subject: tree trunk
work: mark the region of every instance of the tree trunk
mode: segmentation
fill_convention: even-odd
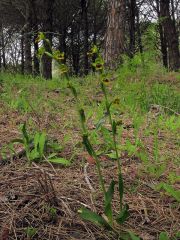
[[[80,30],[78,27],[74,32],[74,26],[72,26],[71,29],[71,48],[72,60],[72,64],[73,70],[76,76],[77,75],[79,74],[79,69],[80,69],[79,65],[80,59]]]
[[[32,13],[31,4],[30,0],[27,0],[26,3],[26,22],[24,30],[24,39],[25,47],[24,51],[25,57],[25,73],[28,74],[32,74],[32,63],[31,46],[31,38],[32,34],[31,33]]]
[[[24,34],[22,31],[21,42],[21,74],[24,74]]]
[[[129,9],[129,19],[130,17],[129,21],[130,19],[129,23],[130,21],[129,25],[130,24],[129,28],[130,38],[130,43],[129,50],[131,59],[134,56],[135,52],[135,36],[136,28],[135,24],[136,10],[136,0],[130,0]]]
[[[2,25],[0,21],[0,73],[2,69],[2,35],[1,37],[2,33]]]
[[[165,35],[162,23],[160,8],[160,0],[156,0],[157,9],[157,13],[159,22],[159,27],[158,25],[160,37],[161,51],[162,55],[163,65],[165,68],[168,68],[168,59],[167,46],[166,35]]]
[[[89,34],[88,17],[88,0],[81,0],[82,19],[83,26],[84,44],[84,74],[86,75],[88,74],[89,66],[88,58],[88,54],[87,54],[89,50]]]
[[[137,38],[139,51],[142,56],[143,53],[143,48],[141,34],[142,36],[141,32],[140,23],[139,8],[136,9],[137,24]]]
[[[54,0],[44,0],[44,4],[43,19],[43,32],[45,32],[46,38],[47,39],[48,39],[51,46],[45,41],[44,44],[46,51],[51,53],[52,39],[52,34],[53,28],[52,30],[53,24],[53,8]],[[42,58],[42,76],[46,79],[52,79],[52,58],[44,54]]]
[[[107,30],[105,40],[105,51],[104,56],[106,64],[111,68],[117,67],[117,65],[122,59],[121,57],[124,52],[125,48],[124,49],[125,39],[125,27],[126,7],[125,0],[110,0],[108,18],[107,26]]]
[[[1,69],[3,66],[4,71],[6,68],[6,64],[5,49],[4,34],[3,25],[4,24],[0,23],[0,39],[1,37],[0,41],[1,55],[0,56],[2,60],[1,61]]]
[[[168,0],[161,0],[160,3],[160,11],[162,20],[162,24],[164,32],[165,37],[167,41],[168,52],[169,62],[169,69],[173,71],[178,71],[178,70],[180,67],[180,59],[179,46],[178,35],[176,29],[175,23],[171,17],[170,10],[170,1]]]

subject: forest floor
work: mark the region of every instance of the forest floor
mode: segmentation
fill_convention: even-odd
[[[100,240],[119,239],[116,235],[89,222],[82,219],[77,211],[83,206],[102,214],[103,200],[93,159],[87,154],[82,144],[81,132],[75,100],[67,86],[67,82],[63,79],[48,81],[18,75],[2,74],[0,78],[0,179],[0,240],[29,239],[52,240],[56,239],[69,240]],[[180,74],[158,73],[140,80],[139,76],[127,76],[123,80],[118,72],[110,76],[110,81],[107,87],[110,100],[120,98],[120,103],[112,106],[113,117],[119,122],[117,142],[121,156],[125,192],[123,201],[128,204],[130,209],[130,218],[121,226],[116,226],[119,232],[130,231],[144,240],[158,240],[161,232],[166,232],[170,239],[180,239],[179,205],[180,199],[180,178],[179,174],[180,144]],[[72,78],[72,83],[77,89],[80,101],[85,111],[91,142],[98,152],[101,159],[105,183],[109,184],[112,178],[117,179],[117,164],[113,157],[113,150],[111,146],[111,134],[104,110],[104,98],[99,86],[98,75],[82,78]],[[28,134],[33,137],[37,132],[45,131],[48,139],[60,147],[54,150],[58,157],[63,157],[71,162],[70,166],[50,164],[44,161],[40,163],[36,162],[29,166],[23,144],[12,144],[13,140],[22,137],[22,124],[26,122]],[[113,204],[114,213],[118,211],[118,195],[116,192]]]

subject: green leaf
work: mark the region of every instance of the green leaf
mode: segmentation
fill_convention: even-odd
[[[53,153],[49,155],[48,158],[49,159],[53,158],[57,156],[57,153]]]
[[[45,34],[43,32],[39,32],[38,36],[40,40],[44,40],[45,38]]]
[[[29,153],[29,157],[31,161],[38,160],[40,157],[39,152],[35,149],[34,149]]]
[[[108,190],[105,195],[105,214],[108,218],[109,221],[112,226],[113,223],[113,219],[112,204],[112,200],[114,193],[115,182],[116,181],[112,180]]]
[[[128,232],[130,236],[131,240],[140,240],[140,238],[136,236],[133,232],[129,231]]]
[[[46,140],[46,135],[47,134],[43,133],[41,135],[40,133],[39,140],[39,149],[40,157],[42,157],[44,153],[45,146]]]
[[[160,190],[160,189],[164,189],[168,194],[176,199],[176,201],[180,202],[180,191],[179,190],[175,190],[171,185],[164,183],[159,183],[161,184],[157,185],[157,189]]]
[[[55,57],[49,52],[45,51],[44,53],[48,56],[53,59]]]
[[[71,162],[66,159],[62,158],[55,158],[53,159],[48,159],[49,162],[55,164],[61,164],[66,166],[70,166],[71,164]]]
[[[101,80],[101,85],[100,83],[101,87],[101,88],[104,94],[106,94],[106,89],[105,85]]]
[[[38,151],[38,147],[39,143],[40,133],[36,133],[34,137],[34,142],[33,140],[34,144],[34,148],[37,152]]]
[[[180,239],[180,232],[179,230],[176,234],[176,238],[179,239]]]
[[[115,160],[117,160],[116,152],[112,152],[108,154],[105,155],[112,159]]]
[[[27,227],[25,230],[25,232],[29,238],[33,238],[36,234],[37,233],[37,229],[32,227]]]
[[[116,219],[117,223],[122,224],[125,222],[130,215],[128,209],[129,211],[129,207],[126,203],[125,205],[120,213]]]
[[[80,117],[82,122],[85,123],[86,119],[85,116],[84,109],[80,109],[79,112]]]
[[[118,181],[118,188],[120,199],[120,204],[122,208],[123,195],[124,193],[124,186],[122,174],[119,174]]]
[[[161,232],[159,236],[159,240],[169,240],[169,238],[166,232]]]
[[[85,145],[86,149],[90,156],[94,156],[94,151],[90,142],[89,141],[87,134],[83,134],[83,144]]]
[[[30,140],[29,142],[29,138],[26,128],[26,123],[24,123],[22,129],[23,136],[27,144],[29,144]]]
[[[85,220],[89,221],[99,226],[106,227],[107,229],[111,229],[111,226],[107,223],[105,219],[96,213],[88,209],[84,208],[81,209],[77,212],[79,212],[81,217]]]
[[[113,121],[112,127],[112,131],[114,135],[117,133],[117,125],[115,121]]]
[[[69,83],[68,87],[70,88],[75,98],[77,99],[77,92],[75,88]]]
[[[47,145],[48,147],[55,151],[59,151],[62,150],[62,146],[61,146],[56,142],[48,142]]]
[[[44,55],[45,51],[45,50],[44,46],[41,46],[38,51],[38,56],[40,57]]]
[[[23,139],[15,139],[10,142],[12,143],[19,143],[24,144],[24,143]]]
[[[102,125],[103,124],[105,123],[105,117],[101,118],[95,126],[96,126],[96,130],[98,130]]]

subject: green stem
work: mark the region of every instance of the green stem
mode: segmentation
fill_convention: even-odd
[[[106,89],[104,85],[103,89],[104,97],[105,95],[106,108],[109,119],[109,120],[111,127],[113,138],[114,149],[116,154],[116,157],[118,165],[118,176],[122,175],[121,163],[120,160],[118,152],[116,138],[116,134],[113,130],[113,124],[112,115],[110,109],[110,105],[108,99]],[[121,194],[119,195],[120,199],[120,208],[122,211],[123,206],[122,202],[122,198]],[[103,83],[102,83],[103,85],[105,84]]]
[[[104,86],[104,91],[105,89],[104,93],[106,104],[106,109],[108,114],[109,120],[110,123],[113,136],[113,142],[115,151],[118,164],[118,173],[121,174],[121,163],[119,157],[117,146],[116,139],[116,135],[113,130],[113,122],[111,112],[109,108],[109,103],[105,87]]]
[[[91,146],[92,152],[92,154],[95,160],[97,169],[97,174],[98,172],[100,186],[101,186],[104,197],[105,198],[106,191],[104,182],[103,175],[101,169],[101,165],[99,159],[90,142],[89,142]],[[81,112],[82,108],[81,110],[79,99],[74,95],[74,96],[76,100],[77,105],[77,109],[78,111],[81,124],[82,132],[83,135],[88,133],[87,129],[85,125],[85,118],[84,120],[81,114]],[[67,77],[68,82],[69,82],[69,78]],[[73,91],[71,92],[74,94]]]

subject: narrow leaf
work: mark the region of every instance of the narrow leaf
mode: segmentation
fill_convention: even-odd
[[[45,54],[51,58],[55,58],[54,57],[51,53],[45,51]]]
[[[23,144],[24,143],[23,139],[15,139],[10,142],[12,143],[19,143]]]
[[[34,147],[36,151],[38,151],[38,147],[40,135],[40,133],[36,133],[34,137]]]
[[[48,159],[49,162],[55,164],[61,164],[66,166],[70,166],[71,164],[71,162],[63,158],[57,158],[53,159]]]
[[[39,148],[40,156],[42,157],[44,153],[45,146],[46,140],[46,134],[44,133],[42,133],[39,138]]]
[[[74,88],[70,83],[68,87],[71,89],[71,90],[75,98],[77,99],[77,92],[75,88]]]
[[[26,123],[24,123],[22,129],[23,136],[26,141],[27,145],[29,142],[29,138],[26,128]]]
[[[124,191],[124,187],[122,174],[119,174],[119,179],[118,186],[119,184],[118,188],[119,187],[118,191],[119,189],[120,202],[121,208],[122,206],[123,197]]]
[[[84,124],[86,119],[85,116],[84,109],[80,109],[79,112],[80,118],[81,116],[81,120]]]
[[[86,149],[90,156],[94,156],[94,151],[90,142],[89,141],[88,137],[85,133],[83,136],[83,144],[85,145]]]
[[[117,223],[122,224],[126,221],[129,216],[130,215],[128,209],[129,211],[129,206],[126,204],[123,208],[119,215],[116,219]]]
[[[111,229],[110,225],[107,223],[105,219],[96,213],[88,209],[84,208],[81,209],[77,212],[79,212],[81,217],[85,220],[89,221],[99,226],[101,226],[105,227],[109,229]]]
[[[49,155],[48,158],[49,159],[53,158],[57,156],[57,153],[53,153]]]
[[[112,129],[114,136],[117,132],[117,125],[115,121],[113,121],[112,128]]]
[[[133,232],[129,231],[128,232],[130,236],[131,240],[140,240],[140,238],[136,236]]]
[[[105,195],[105,215],[107,216],[110,223],[111,225],[113,221],[112,203],[112,199],[114,194],[115,181],[113,179],[112,181],[108,189],[108,190]]]

